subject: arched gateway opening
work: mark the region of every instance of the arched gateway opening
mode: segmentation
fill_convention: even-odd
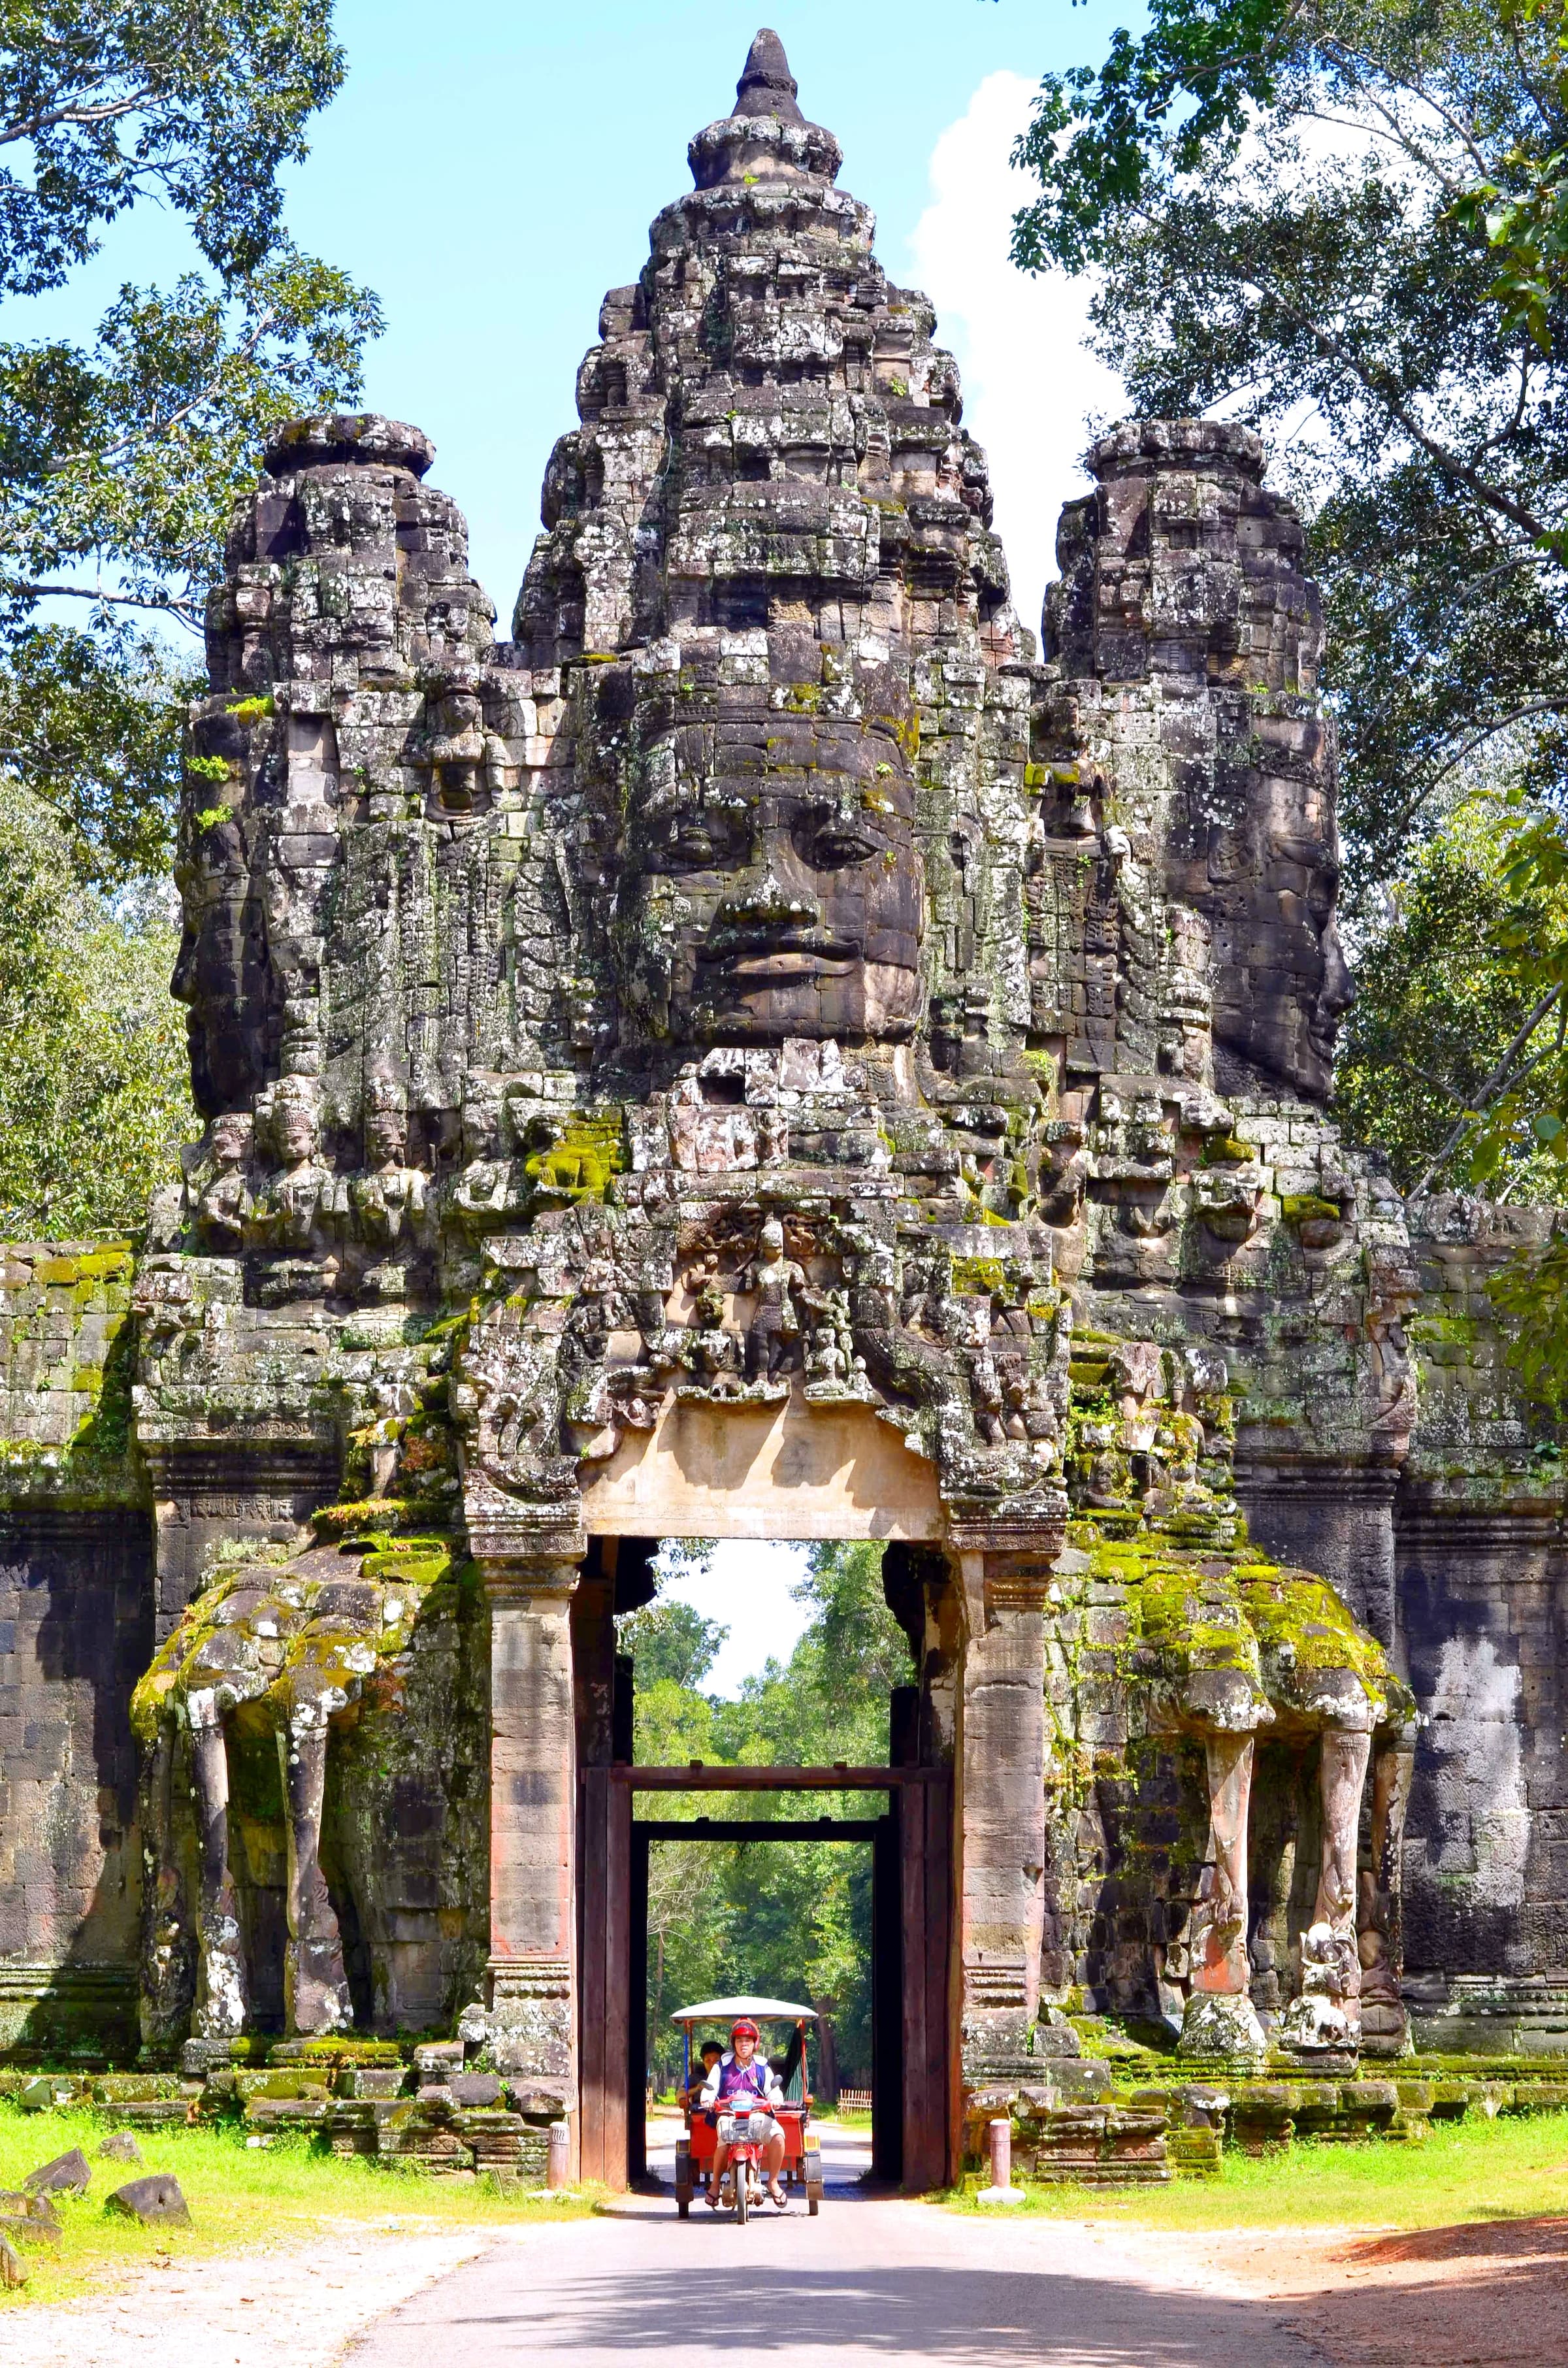
[[[645,1964],[649,1850],[655,1838],[689,1836],[695,1828],[658,1817],[672,1795],[701,1795],[706,1837],[778,1840],[825,1837],[869,1841],[872,1852],[873,2173],[916,2190],[942,2183],[956,2160],[957,2123],[949,2009],[952,1867],[952,1780],[936,1699],[945,1677],[940,1648],[927,1650],[926,1595],[943,1593],[942,1519],[933,1472],[865,1407],[693,1406],[677,1402],[652,1433],[627,1439],[584,1493],[589,1543],[571,1618],[578,1775],[578,2089],[581,2173],[618,2187],[644,2174]],[[752,1767],[636,1765],[632,1754],[633,1669],[615,1650],[614,1620],[653,1598],[652,1559],[664,1537],[773,1540],[870,1538],[885,1541],[884,1589],[908,1636],[920,1681],[892,1691],[888,1764]],[[854,1795],[863,1816],[759,1824],[725,1817],[739,1794]]]

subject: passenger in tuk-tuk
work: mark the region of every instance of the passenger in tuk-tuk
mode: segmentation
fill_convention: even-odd
[[[782,2089],[766,2060],[757,2057],[758,2028],[753,2021],[744,2017],[732,2027],[731,2046],[709,2074],[701,2093],[701,2106],[721,2115],[707,2201],[712,2209],[719,2209],[721,2181],[731,2150],[723,2136],[723,2116],[749,2114],[753,2140],[759,2146],[770,2200],[782,2210],[788,2203],[779,2178],[785,2153],[785,2135],[771,2109],[784,2102]]]
[[[694,2112],[699,2108],[703,2088],[709,2076],[723,2053],[722,2044],[710,2038],[702,2044],[699,2052],[699,2065],[693,2069],[686,2089],[685,2100],[688,2112]]]

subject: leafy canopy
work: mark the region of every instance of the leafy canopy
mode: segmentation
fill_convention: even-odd
[[[1437,825],[1469,767],[1506,734],[1517,775],[1539,795],[1568,788],[1568,642],[1562,541],[1568,524],[1567,318],[1557,282],[1528,302],[1507,288],[1506,249],[1524,235],[1499,192],[1525,197],[1568,142],[1561,0],[1154,0],[1145,35],[1117,34],[1103,67],[1048,76],[1017,156],[1037,176],[1040,195],[1017,217],[1013,253],[1024,267],[1095,270],[1096,341],[1123,371],[1140,415],[1218,411],[1258,425],[1310,516],[1312,564],[1326,587],[1329,679],[1341,719],[1350,882],[1363,894],[1401,871],[1412,836]]]
[[[154,894],[123,894],[112,904],[77,878],[48,810],[17,790],[0,788],[0,1238],[62,1238],[139,1230],[153,1189],[177,1173],[177,1146],[194,1131],[183,1014],[166,991],[178,934],[164,900]]]
[[[64,0],[0,11],[0,299],[9,301],[0,373],[0,764],[52,806],[83,870],[112,881],[163,867],[170,849],[183,707],[199,676],[196,633],[220,563],[233,497],[256,473],[262,439],[285,416],[356,398],[363,343],[380,328],[379,306],[339,268],[296,252],[283,226],[279,168],[306,155],[308,120],[341,85],[345,65],[325,9],[293,0]],[[90,339],[27,336],[17,301],[65,284],[113,221],[148,200],[185,221],[202,263],[166,289],[124,285]]]

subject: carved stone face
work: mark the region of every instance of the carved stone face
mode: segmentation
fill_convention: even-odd
[[[401,1166],[403,1161],[406,1141],[406,1121],[402,1110],[393,1105],[371,1107],[364,1120],[364,1137],[367,1166],[372,1169]]]
[[[1335,1042],[1355,992],[1334,916],[1341,869],[1331,796],[1321,779],[1278,774],[1252,782],[1244,817],[1234,827],[1210,824],[1201,860],[1186,867],[1185,892],[1212,920],[1214,962],[1214,1043],[1312,1099],[1325,1099],[1331,1090]]]
[[[754,712],[714,722],[668,719],[644,742],[633,765],[615,932],[624,1008],[639,1032],[680,1042],[778,1042],[787,1037],[888,1042],[913,1034],[919,1005],[923,886],[907,763],[892,723],[772,712],[759,700]]]
[[[278,1166],[290,1171],[310,1163],[314,1157],[318,1142],[318,1121],[313,1105],[302,1096],[279,1094],[273,1111],[271,1133]]]
[[[222,1113],[213,1121],[210,1140],[210,1156],[215,1167],[227,1170],[241,1166],[249,1153],[252,1123],[246,1113]]]

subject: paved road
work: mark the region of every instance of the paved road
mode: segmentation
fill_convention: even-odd
[[[813,2222],[798,2203],[782,2218],[767,2211],[744,2230],[699,2208],[684,2225],[666,2198],[633,2197],[612,2216],[516,2232],[364,2330],[347,2358],[365,2368],[709,2368],[742,2354],[790,2368],[1315,2368],[1322,2356],[1279,2327],[1277,2307],[1156,2283],[1113,2233],[1038,2219],[997,2223],[894,2200],[859,2200],[841,2188]]]

